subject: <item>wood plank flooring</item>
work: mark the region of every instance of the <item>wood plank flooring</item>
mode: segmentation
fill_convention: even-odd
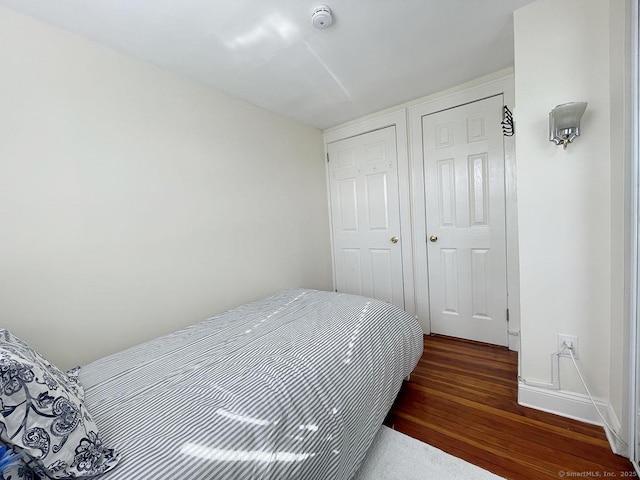
[[[395,404],[384,423],[388,426],[508,479],[593,478],[636,478],[633,468],[628,459],[613,454],[602,428],[517,405],[517,354],[505,348],[439,336],[424,336],[425,351],[418,365],[401,391]]]

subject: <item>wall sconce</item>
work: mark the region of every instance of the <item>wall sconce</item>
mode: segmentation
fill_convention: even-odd
[[[549,129],[550,141],[554,141],[556,145],[562,144],[565,150],[568,144],[572,142],[576,137],[580,135],[580,120],[587,106],[587,102],[572,102],[570,103],[562,104],[555,107],[549,114]]]

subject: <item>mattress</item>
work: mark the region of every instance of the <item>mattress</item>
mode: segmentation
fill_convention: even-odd
[[[119,450],[121,458],[117,466],[99,477],[103,480],[308,479],[349,480],[355,474],[401,386],[418,361],[423,349],[422,330],[414,318],[389,303],[347,294],[299,289],[285,291],[214,317],[184,329],[93,362],[80,368],[79,379],[85,390],[85,402],[101,432],[103,443]]]

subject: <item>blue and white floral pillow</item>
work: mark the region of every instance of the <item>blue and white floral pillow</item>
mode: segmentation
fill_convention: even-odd
[[[0,347],[8,349],[41,366],[53,379],[73,392],[80,400],[84,400],[84,390],[78,381],[78,374],[79,366],[65,373],[49,362],[32,347],[8,330],[4,329],[0,329]]]
[[[0,472],[2,480],[39,480],[33,471],[23,462],[21,453],[15,451],[10,447],[1,442],[0,443]]]
[[[9,467],[2,472],[2,480],[40,480],[32,470],[28,467],[21,461],[16,464]]]
[[[103,445],[96,425],[78,394],[81,390],[73,387],[74,382],[25,343],[7,330],[0,330],[0,422],[0,440],[24,452],[24,460],[40,477],[53,479],[89,477],[100,474],[114,467],[119,459],[116,453]]]
[[[2,468],[2,472],[1,476],[2,480],[40,480],[40,479],[31,468],[30,468],[23,462],[22,458],[18,458]]]

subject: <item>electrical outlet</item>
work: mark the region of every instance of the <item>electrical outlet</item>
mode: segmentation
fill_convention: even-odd
[[[560,356],[569,357],[571,356],[567,347],[565,344],[565,341],[571,343],[573,356],[575,359],[579,358],[579,349],[578,336],[574,335],[558,334],[557,337],[558,351],[560,352]]]

